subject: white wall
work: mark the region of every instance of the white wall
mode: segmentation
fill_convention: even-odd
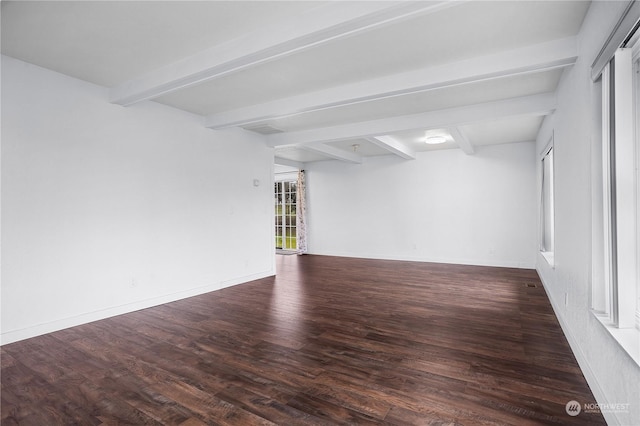
[[[108,90],[10,58],[2,57],[2,342],[6,343],[50,331],[208,291],[274,273],[272,195],[273,152],[255,135],[245,132],[217,132],[204,128],[200,117],[150,102],[126,108],[108,103]],[[253,186],[253,178],[261,180],[261,186]]]
[[[564,73],[558,89],[558,108],[553,116],[546,118],[536,143],[539,152],[554,133],[555,188],[555,269],[550,267],[542,257],[538,257],[537,268],[560,322],[593,392],[600,403],[630,404],[629,412],[605,413],[609,424],[640,425],[640,369],[605,330],[589,309],[590,282],[592,267],[592,185],[601,185],[598,161],[591,161],[600,155],[596,151],[600,137],[598,87],[590,81],[590,67],[627,2],[593,2],[579,35],[579,58],[575,65]],[[565,292],[569,305],[565,306]],[[596,247],[595,254],[602,253]]]
[[[481,147],[474,156],[458,150],[446,150],[418,153],[416,160],[403,160],[393,156],[372,157],[357,165],[330,161],[315,163],[308,169],[308,236],[310,253],[346,256],[533,268],[535,263],[536,243],[535,145],[531,142]]]

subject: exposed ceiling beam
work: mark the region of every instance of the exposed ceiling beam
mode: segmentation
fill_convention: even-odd
[[[210,115],[204,120],[207,128],[220,128],[258,123],[305,113],[392,97],[400,96],[480,81],[524,74],[573,65],[577,58],[577,43],[575,37],[569,37],[523,48],[461,61],[340,86]]]
[[[358,164],[362,163],[363,157],[357,154],[340,149],[333,146],[322,144],[309,144],[302,146],[303,149],[315,152],[320,153],[334,159],[351,163]]]
[[[304,163],[275,156],[274,159],[274,164],[278,165],[291,167],[296,168],[300,170],[304,170]]]
[[[245,69],[252,66],[305,50],[323,43],[358,33],[405,20],[417,15],[434,12],[461,3],[453,1],[423,2],[404,1],[400,2],[330,2],[300,15],[289,25],[273,24],[263,29],[257,30],[243,37],[218,45],[154,70],[139,77],[125,82],[110,90],[110,101],[114,103],[127,106],[143,100],[154,98],[170,92]]]
[[[450,127],[487,120],[494,120],[507,117],[550,114],[556,109],[556,97],[554,93],[541,94],[477,104],[439,110],[422,113],[340,125],[293,132],[288,132],[270,135],[266,137],[268,146],[292,146],[349,139],[366,138],[379,135],[386,135],[406,131]]]
[[[475,153],[474,147],[469,140],[461,128],[455,126],[448,129],[450,134],[458,145],[466,154],[471,155]]]
[[[408,160],[415,159],[416,157],[415,151],[410,147],[399,141],[391,136],[386,135],[384,136],[377,136],[365,138],[370,142],[400,157]]]

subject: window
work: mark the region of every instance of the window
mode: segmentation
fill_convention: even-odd
[[[636,170],[638,155],[635,148],[634,115],[636,115],[638,98],[633,93],[637,92],[638,78],[633,78],[633,49],[619,49],[602,73],[603,130],[602,141],[603,183],[604,283],[602,290],[606,303],[600,303],[599,310],[614,326],[621,328],[640,327],[640,323],[635,319],[640,317],[640,305],[637,299],[637,270],[639,263],[637,245],[639,240],[638,227],[638,201],[637,192],[640,187]],[[638,60],[636,55],[636,68]]]
[[[636,282],[635,326],[640,331],[640,174],[638,171],[640,167],[640,38],[635,44],[633,51],[633,71],[634,97],[633,101],[634,113],[635,135],[636,159],[636,165],[635,169],[637,174],[636,179],[636,254]]]
[[[593,218],[598,218],[598,223],[594,223],[593,245],[594,265],[592,276],[592,292],[591,309],[639,365],[640,363],[640,219],[640,175],[636,172],[640,162],[640,118],[640,44],[637,37],[628,36],[622,47],[616,50],[609,62],[604,65],[597,84],[601,85],[602,107],[601,193],[595,193],[594,204]]]
[[[553,144],[551,140],[543,151],[541,161],[541,216],[541,233],[540,250],[549,264],[553,266],[554,238],[554,179]]]

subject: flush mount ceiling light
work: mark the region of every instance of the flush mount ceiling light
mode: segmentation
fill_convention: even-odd
[[[443,136],[438,136],[428,136],[425,138],[425,142],[428,144],[441,144],[446,142],[446,138]]]

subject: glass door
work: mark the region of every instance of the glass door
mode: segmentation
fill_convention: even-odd
[[[280,181],[275,183],[275,243],[276,249],[289,250],[297,250],[296,216],[297,196],[297,181]]]

